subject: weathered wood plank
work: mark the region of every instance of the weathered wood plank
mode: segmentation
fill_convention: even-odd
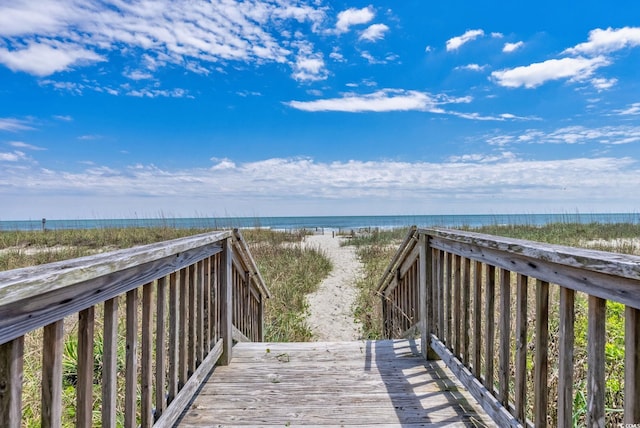
[[[468,393],[441,361],[424,361],[418,342],[406,340],[393,341],[290,343],[240,343],[235,346],[233,364],[216,368],[178,424],[181,427],[228,425],[261,426],[359,426],[382,427],[387,426],[464,425],[496,426],[479,408]],[[317,357],[328,354],[332,358],[321,362]]]
[[[463,268],[462,291],[461,289],[462,309],[461,318],[462,330],[461,361],[466,366],[470,366],[470,333],[471,323],[470,319],[471,301],[470,297],[471,277],[471,260],[467,258],[464,258]]]
[[[534,419],[534,427],[539,428],[547,427],[548,387],[548,340],[549,332],[548,328],[549,320],[549,283],[544,281],[536,280],[536,321],[535,326],[534,387],[533,403]]]
[[[166,342],[167,335],[166,330],[166,298],[167,278],[163,277],[157,280],[156,289],[156,325],[155,350],[156,348],[155,363],[156,367],[155,372],[155,408],[154,419],[156,420],[163,412],[166,407],[166,383],[167,361],[168,356]]]
[[[625,378],[624,421],[627,424],[637,424],[640,420],[640,310],[628,307],[625,307]]]
[[[137,395],[137,379],[138,365],[137,360],[138,338],[137,332],[138,324],[138,293],[136,288],[126,293],[126,342],[125,365],[125,411],[124,424],[125,428],[137,428],[137,417],[136,419],[137,409],[136,403]]]
[[[220,294],[219,298],[221,303],[221,334],[223,342],[223,352],[220,361],[222,365],[227,365],[231,362],[233,341],[232,326],[233,305],[232,298],[232,249],[230,239],[227,239],[223,246],[221,266],[221,280]]]
[[[574,336],[575,314],[574,306],[575,294],[574,290],[562,287],[560,287],[559,308],[559,352],[558,399],[557,403],[558,407],[558,428],[568,428],[573,426],[572,422],[573,410],[573,400],[574,344]]]
[[[528,291],[528,277],[524,275],[517,275],[516,296],[516,314],[515,351],[516,355],[515,364],[515,390],[514,394],[515,410],[515,416],[520,421],[525,421],[526,401],[526,379],[527,371],[526,367],[527,353],[527,319]]]
[[[167,389],[168,393],[167,400],[167,405],[174,399],[178,392],[179,388],[178,384],[179,380],[179,370],[178,366],[179,352],[179,302],[178,281],[177,272],[172,272],[169,277],[169,329],[168,352],[168,382]]]
[[[59,427],[61,423],[62,407],[62,363],[64,335],[63,320],[61,320],[45,327],[43,334],[43,352],[42,375],[42,395],[41,426],[44,428]]]
[[[179,245],[163,243],[126,250],[92,256],[28,268],[0,272],[0,344],[46,325],[139,287],[190,264],[221,251],[220,246],[214,243],[201,247],[189,249],[187,245],[201,242],[208,242],[212,239],[210,235],[199,240],[188,239]],[[182,250],[176,254],[171,251]],[[139,249],[147,248],[148,252]]]
[[[557,284],[601,298],[618,302],[640,309],[640,289],[637,285],[640,275],[640,256],[625,255],[524,241],[508,244],[502,238],[486,235],[477,242],[466,238],[464,233],[457,238],[452,234],[446,239],[440,236],[432,236],[432,246],[456,254],[552,283]],[[490,242],[487,237],[496,239]],[[557,247],[559,252],[554,252]]]
[[[502,405],[508,408],[509,402],[510,357],[510,343],[511,333],[510,329],[511,323],[511,305],[510,301],[511,291],[511,272],[505,269],[501,269],[500,274],[500,309],[499,318],[500,334],[499,357],[499,365],[498,376],[499,382],[498,399]]]
[[[588,330],[587,353],[587,363],[588,367],[587,374],[587,423],[588,427],[595,427],[604,428],[605,424],[605,390],[606,386],[605,377],[605,349],[606,337],[605,333],[606,307],[606,301],[597,297],[589,296],[588,301]]]
[[[453,287],[453,315],[454,319],[453,334],[453,352],[456,357],[460,357],[461,343],[461,331],[462,327],[461,318],[461,279],[462,268],[461,264],[462,258],[458,255],[453,255],[453,274],[454,278]]]
[[[24,337],[21,336],[9,342],[0,345],[0,420],[6,423],[7,428],[20,428],[21,424],[22,410],[22,394],[24,343]]]
[[[153,365],[152,367],[153,355],[152,319],[153,303],[153,283],[149,283],[143,286],[142,295],[142,317],[141,322],[142,326],[141,345],[141,383],[140,387],[141,397],[140,409],[141,415],[141,428],[150,428],[153,424],[154,420],[153,415]]]
[[[77,426],[91,426],[92,422],[93,400],[93,383],[94,365],[93,350],[94,340],[95,310],[93,306],[84,310],[79,313],[78,336],[78,350],[77,373],[76,398],[76,422]]]
[[[182,268],[179,273],[179,329],[178,352],[179,356],[178,363],[178,389],[181,389],[186,382],[188,377],[188,340],[188,327],[189,319],[188,304],[189,300],[188,291],[189,273],[188,268]]]
[[[485,360],[486,368],[484,385],[486,386],[489,392],[493,394],[494,388],[494,369],[495,319],[495,267],[490,265],[486,265],[485,290]]]
[[[107,428],[116,428],[116,420],[117,372],[118,325],[118,297],[108,300],[104,303],[103,336],[103,360],[102,383],[102,427]]]
[[[476,378],[480,379],[481,375],[481,362],[482,340],[482,263],[477,261],[473,263],[474,269],[474,307],[473,312],[474,316],[473,329],[473,372]]]

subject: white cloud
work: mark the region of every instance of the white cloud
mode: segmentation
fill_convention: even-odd
[[[515,43],[505,43],[503,48],[502,51],[506,53],[510,53],[515,51],[519,49],[524,46],[524,42],[520,41],[519,41]]]
[[[616,113],[620,115],[640,115],[640,102],[636,103],[633,103],[630,105],[625,109],[620,110],[616,110]]]
[[[570,54],[601,55],[617,51],[625,48],[640,46],[640,27],[625,27],[618,29],[607,28],[606,30],[598,29],[590,30],[588,42],[581,43],[572,48],[568,49],[564,52]]]
[[[371,21],[375,16],[374,9],[370,6],[361,9],[351,8],[343,11],[338,14],[338,19],[336,25],[336,31],[339,33],[344,33],[349,31],[351,26],[365,24]]]
[[[569,126],[550,131],[544,131],[536,129],[530,129],[522,133],[516,134],[504,134],[487,138],[487,142],[491,145],[504,146],[511,144],[565,144],[569,145],[580,144],[617,145],[640,141],[640,126],[611,126],[590,128],[583,126]]]
[[[440,113],[444,112],[439,106],[444,104],[457,103],[469,103],[471,99],[467,97],[459,98],[453,98],[442,95],[434,96],[425,92],[393,89],[383,89],[372,93],[363,95],[347,94],[340,98],[333,98],[311,101],[291,101],[284,104],[296,109],[310,112],[327,111],[350,112],[352,113],[369,112],[408,111],[428,111]]]
[[[23,120],[12,118],[0,118],[0,131],[5,131],[14,132],[28,130],[34,129],[29,124],[29,122]]]
[[[492,38],[503,38],[504,36],[504,34],[499,32],[492,32],[491,35]]]
[[[20,141],[11,141],[13,142],[9,142],[9,145],[13,147],[29,150],[34,150],[38,151],[42,150],[46,150],[47,149],[41,147],[30,144]]]
[[[609,89],[613,87],[619,81],[615,78],[608,79],[604,78],[594,78],[589,82],[599,91],[601,91]]]
[[[123,73],[124,76],[132,80],[144,80],[151,79],[154,77],[151,73],[139,70],[132,70],[134,71],[130,71]]]
[[[385,33],[389,30],[388,26],[384,24],[374,24],[365,29],[361,34],[359,38],[360,40],[375,41],[379,40],[384,38]]]
[[[0,161],[3,162],[16,162],[27,159],[26,154],[20,151],[14,151],[12,152],[0,152]]]
[[[70,122],[74,120],[73,119],[71,116],[67,115],[54,115],[53,117],[58,120],[66,122]]]
[[[459,66],[454,69],[459,70],[465,70],[476,71],[480,71],[484,70],[487,66],[485,65],[481,66],[478,64],[473,63],[475,64],[470,64],[462,66]]]
[[[314,52],[312,44],[302,42],[297,44],[298,48],[298,53],[294,65],[292,66],[293,70],[292,77],[299,82],[325,80],[328,76],[328,72],[321,52]]]
[[[550,80],[568,79],[571,81],[582,81],[590,78],[597,69],[610,64],[609,60],[602,56],[591,58],[586,58],[582,57],[572,58],[552,59],[539,63],[534,63],[527,66],[521,66],[510,69],[501,70],[492,72],[491,76],[498,84],[502,86],[515,88],[523,86],[527,88],[535,88]]]
[[[62,211],[57,216],[71,218],[98,213],[105,218],[133,212],[161,212],[168,207],[181,207],[177,216],[212,210],[255,214],[258,206],[261,215],[318,214],[317,207],[330,205],[333,216],[348,209],[355,200],[368,203],[370,209],[363,212],[376,214],[391,204],[396,212],[399,205],[408,213],[424,210],[428,206],[438,206],[444,213],[463,206],[475,213],[486,211],[495,212],[496,207],[518,212],[538,212],[542,209],[576,210],[588,201],[608,211],[607,207],[624,206],[630,212],[637,207],[630,205],[629,195],[635,194],[640,184],[640,171],[636,160],[625,157],[605,157],[543,160],[522,160],[509,151],[485,154],[464,154],[443,162],[356,160],[321,162],[308,158],[275,158],[238,163],[230,159],[212,159],[212,167],[175,170],[163,169],[153,165],[137,165],[121,169],[103,165],[91,165],[79,172],[45,169],[11,168],[12,161],[8,162],[7,172],[0,177],[0,186],[10,186],[16,190],[13,194],[2,196],[7,205],[4,217],[27,218],[25,209],[35,201]],[[76,211],[85,207],[91,212]],[[381,205],[380,200],[394,203]]]
[[[296,0],[267,1],[263,0],[226,0],[222,2],[177,2],[170,0],[145,1],[135,0],[129,2],[88,0],[42,0],[33,2],[23,1],[0,3],[0,35],[5,39],[0,49],[0,62],[12,69],[43,76],[117,56],[137,62],[132,68],[141,71],[127,74],[134,79],[146,77],[144,73],[172,64],[200,74],[208,74],[211,68],[234,66],[227,62],[239,62],[258,65],[268,62],[295,64],[288,46],[295,34],[304,34],[297,31],[302,23],[308,23],[312,32],[318,32],[326,19],[325,7],[306,4]],[[344,23],[358,22],[357,14],[346,13]]]
[[[92,51],[77,45],[54,42],[48,43],[30,43],[28,47],[16,50],[9,50],[4,48],[0,48],[0,62],[13,71],[23,71],[38,76],[45,76],[68,69],[74,65],[79,64],[87,64],[106,60],[103,56],[99,55]]]
[[[479,37],[483,36],[485,33],[481,28],[476,30],[470,30],[466,31],[463,35],[454,37],[446,41],[446,51],[453,51],[459,49],[463,45],[474,40]]]
[[[432,47],[428,45],[425,48],[425,52],[428,53],[429,53],[433,51],[433,47]]]

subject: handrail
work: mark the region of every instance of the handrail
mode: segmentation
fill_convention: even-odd
[[[382,299],[385,335],[390,338],[414,333],[417,328],[422,337],[424,357],[436,355],[449,366],[500,426],[572,426],[575,383],[586,382],[586,421],[589,426],[603,426],[610,416],[605,411],[605,328],[607,301],[625,305],[624,423],[634,424],[640,422],[640,257],[493,236],[461,231],[434,228],[411,230],[381,280],[378,292]],[[588,302],[587,374],[584,379],[574,379],[574,328],[578,298]],[[552,371],[557,373],[558,401],[553,403],[548,399]],[[548,360],[549,347],[559,350],[558,362]],[[549,324],[552,319],[559,330],[551,336]],[[558,290],[560,300],[550,298],[550,291]],[[527,380],[531,366],[533,362],[533,380]],[[529,288],[535,292],[533,299],[528,298]]]
[[[124,414],[124,426],[172,426],[214,364],[228,364],[232,357],[233,336],[256,341],[262,341],[264,301],[270,294],[240,232],[235,230],[204,234],[33,267],[0,272],[0,419],[10,427],[20,427],[22,415],[23,364],[25,357],[25,335],[36,337],[42,333],[42,379],[41,426],[60,426],[62,420],[63,360],[65,340],[77,343],[77,360],[75,364],[76,410],[76,426],[91,426],[94,408],[93,384],[102,381],[100,402],[102,426],[115,427],[117,415]],[[65,318],[77,314],[77,338],[64,333]],[[120,402],[116,397],[116,378],[125,378],[125,398]],[[126,359],[124,373],[118,367],[120,359]],[[96,325],[102,325],[104,330],[96,332]],[[120,313],[117,306],[123,303],[125,307]],[[96,372],[95,363],[100,363],[100,370]]]

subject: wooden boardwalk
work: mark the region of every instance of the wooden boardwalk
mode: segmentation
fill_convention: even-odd
[[[179,427],[285,427],[306,426],[327,427],[332,426],[351,427],[496,426],[441,361],[425,361],[419,354],[419,342],[405,340],[379,341],[288,343],[238,343],[233,350],[233,360],[229,366],[216,367],[178,423]]]

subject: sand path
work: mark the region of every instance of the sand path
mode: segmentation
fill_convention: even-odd
[[[353,285],[361,272],[362,266],[355,253],[354,246],[339,246],[344,237],[332,237],[332,231],[325,229],[323,233],[305,237],[305,245],[314,248],[319,248],[329,257],[333,265],[333,270],[329,275],[320,285],[318,291],[307,296],[310,312],[307,321],[314,335],[314,341],[348,341],[360,339],[361,334],[360,326],[354,321],[353,308],[357,292]]]

